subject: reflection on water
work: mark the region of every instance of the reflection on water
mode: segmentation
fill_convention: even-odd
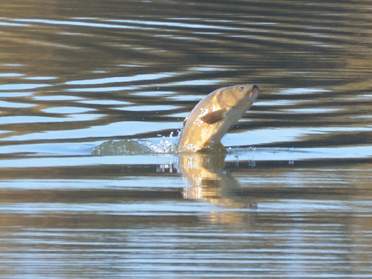
[[[232,176],[223,170],[225,155],[220,153],[214,154],[204,154],[196,153],[194,154],[180,154],[179,165],[182,174],[186,179],[188,184],[185,188],[182,196],[186,199],[205,201],[211,204],[215,204],[219,206],[230,208],[243,208],[251,205],[237,194],[241,187],[238,181]]]
[[[3,278],[73,278],[152,277],[296,278],[309,277],[367,278],[371,276],[372,222],[371,162],[372,154],[371,22],[369,2],[311,1],[131,1],[70,1],[19,0],[2,2],[0,14],[0,215],[1,237],[0,264]],[[256,104],[222,141],[228,148],[226,159],[201,155],[178,156],[172,151],[184,118],[199,99],[216,88],[238,83],[258,83],[263,92]]]
[[[49,175],[45,169],[28,173],[23,171],[23,178],[36,174],[37,178],[11,179],[3,180],[1,194],[2,262],[15,277],[21,277],[18,271],[21,265],[27,267],[27,274],[61,274],[80,273],[79,277],[89,277],[93,271],[104,277],[125,274],[151,276],[158,273],[162,276],[171,277],[178,273],[198,277],[210,274],[229,278],[232,272],[238,277],[270,273],[279,277],[285,275],[296,277],[307,273],[329,276],[341,276],[351,274],[358,278],[370,273],[371,217],[370,164],[350,167],[274,168],[239,168],[228,165],[232,174],[222,172],[217,162],[206,162],[207,158],[182,158],[182,164],[189,164],[191,159],[194,167],[182,168],[188,181],[186,188],[179,175],[171,171],[170,165],[162,165],[162,176],[156,171],[157,165],[126,168],[94,168],[75,172],[70,169],[60,169]],[[198,261],[197,275],[192,266]]]

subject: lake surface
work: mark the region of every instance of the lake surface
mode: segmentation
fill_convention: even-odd
[[[367,1],[280,1],[269,0],[199,1],[163,0],[125,1],[18,0],[1,2],[0,17],[0,278],[281,278],[372,278],[372,30],[371,3]],[[257,83],[263,92],[254,106],[223,140],[229,151],[225,159],[201,156],[179,157],[172,151],[184,118],[201,98],[216,88],[237,83]],[[147,148],[140,152],[137,143]]]

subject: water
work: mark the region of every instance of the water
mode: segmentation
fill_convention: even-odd
[[[347,2],[333,1],[129,1],[16,0],[2,2],[0,16],[0,254],[1,278],[152,278],[371,278],[372,274],[372,143],[372,78],[371,6],[368,1]],[[179,157],[171,151],[184,118],[199,99],[216,88],[237,83],[258,83],[263,92],[254,106],[223,140],[229,151],[225,159],[199,156]]]

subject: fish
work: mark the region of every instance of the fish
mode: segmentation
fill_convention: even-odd
[[[192,110],[189,115],[185,118],[177,149],[179,153],[186,152],[195,152],[226,151],[221,142],[222,137],[227,133],[231,126],[238,122],[246,110],[250,108],[259,95],[260,91],[258,85],[242,84],[231,86],[217,89],[209,94],[198,103]]]

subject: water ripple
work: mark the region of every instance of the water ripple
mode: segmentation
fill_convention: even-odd
[[[0,24],[0,210],[1,241],[0,264],[3,278],[66,277],[93,278],[147,277],[174,278],[311,278],[370,278],[372,271],[371,186],[372,141],[371,30],[370,3],[366,1],[275,1],[271,0],[161,1],[108,0],[72,1],[16,0],[2,2]],[[211,168],[206,161],[193,160],[188,169],[181,169],[182,157],[173,152],[183,119],[199,100],[216,88],[239,83],[257,83],[263,91],[256,103],[222,141],[228,148],[224,171]]]

